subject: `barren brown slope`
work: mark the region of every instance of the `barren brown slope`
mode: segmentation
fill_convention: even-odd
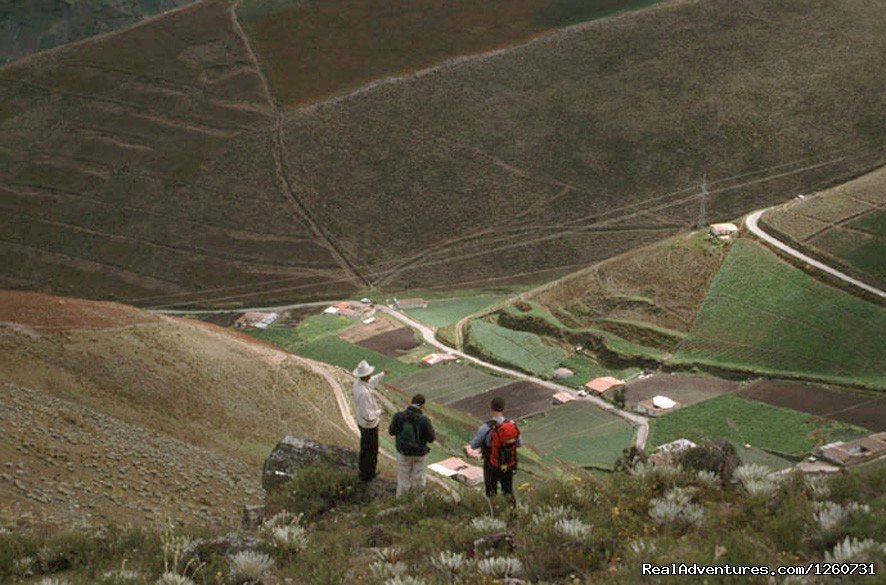
[[[362,271],[383,287],[427,286],[526,273],[599,260],[686,228],[696,221],[698,184],[706,173],[711,186],[708,218],[726,218],[850,176],[881,162],[885,136],[883,121],[886,4],[862,1],[707,1],[666,3],[643,11],[582,25],[502,53],[469,59],[292,112],[287,117],[288,163],[294,183],[319,219],[350,254],[363,257]]]
[[[49,495],[52,511],[66,518],[72,500],[58,497],[56,486],[77,492],[76,502],[99,501],[102,515],[117,509],[140,518],[159,512],[164,505],[177,514],[202,518],[230,516],[231,511],[257,490],[262,460],[282,435],[295,434],[333,443],[352,446],[354,440],[339,411],[328,382],[304,366],[304,360],[222,330],[191,321],[156,316],[116,304],[66,299],[37,294],[2,291],[0,295],[0,380],[4,385],[3,460],[20,462],[29,472],[0,479],[0,492],[13,497],[22,510],[40,509],[43,498],[29,498],[28,493]],[[92,493],[75,486],[79,480],[92,487]],[[119,502],[102,494],[115,493]]]
[[[201,3],[122,32],[36,56],[0,69],[0,250],[7,260],[0,271],[0,285],[145,303],[189,300],[189,292],[261,281],[283,281],[308,298],[353,289],[355,280],[309,223],[275,168],[277,116],[263,79],[232,16],[229,2],[215,0]],[[261,303],[261,295],[247,300]]]

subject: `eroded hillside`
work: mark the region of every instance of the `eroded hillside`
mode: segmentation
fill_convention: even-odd
[[[7,464],[0,482],[4,499],[17,515],[46,511],[56,519],[110,520],[118,515],[142,521],[167,513],[180,518],[233,521],[240,506],[258,496],[260,463],[280,437],[292,433],[346,446],[353,441],[326,379],[311,370],[314,364],[230,331],[195,322],[156,316],[120,305],[4,291],[0,295],[0,377],[3,381],[2,455]]]

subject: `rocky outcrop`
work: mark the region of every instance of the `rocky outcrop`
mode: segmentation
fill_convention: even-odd
[[[272,451],[264,463],[262,475],[262,487],[269,492],[279,489],[284,484],[295,476],[301,469],[314,465],[329,466],[357,471],[357,452],[340,447],[322,444],[312,440],[294,436],[286,436]]]

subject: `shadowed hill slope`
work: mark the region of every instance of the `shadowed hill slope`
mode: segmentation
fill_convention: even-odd
[[[316,233],[275,165],[280,153],[275,144],[276,111],[245,41],[232,17],[229,2],[210,0],[119,33],[10,64],[0,70],[0,201],[5,219],[0,223],[0,251],[9,259],[0,275],[0,284],[87,297],[132,300],[184,300],[188,291],[260,281],[284,281],[308,296],[340,292],[353,286],[329,247]]]
[[[865,170],[884,157],[883,97],[886,44],[880,32],[886,19],[885,5],[861,1],[777,2],[710,0],[672,3],[567,29],[513,50],[460,61],[287,114],[288,161],[294,181],[321,221],[346,249],[366,263],[360,270],[377,283],[395,288],[495,278],[598,260],[665,236],[694,223],[698,215],[698,184],[706,173],[711,187],[708,218],[727,218]],[[373,230],[351,230],[360,220],[371,219]]]
[[[228,1],[211,0],[123,32],[0,68],[0,249],[9,260],[0,271],[0,285],[137,303],[144,306],[249,304],[344,295],[370,284],[385,289],[539,280],[663,238],[692,224],[697,216],[697,183],[706,172],[711,188],[709,218],[729,217],[853,175],[882,162],[885,133],[882,114],[885,6],[860,0],[673,2],[567,29],[519,47],[459,61],[282,115]]]
[[[20,478],[24,483],[62,481],[73,485],[82,480],[102,493],[101,479],[125,466],[135,479],[139,456],[158,473],[131,482],[132,491],[119,493],[122,507],[138,495],[136,487],[155,492],[149,507],[155,511],[163,494],[167,499],[177,492],[176,481],[192,483],[203,474],[213,475],[213,498],[195,489],[186,503],[202,511],[197,499],[204,495],[213,503],[205,505],[215,513],[223,508],[229,519],[241,503],[225,499],[219,489],[226,485],[248,495],[257,486],[260,463],[280,438],[288,433],[348,446],[354,441],[340,414],[328,382],[309,369],[308,362],[231,331],[196,322],[158,316],[120,305],[58,298],[39,294],[2,291],[0,295],[0,377],[4,384],[4,458],[21,462],[32,472]],[[27,496],[28,491],[5,483],[0,484],[24,509],[41,503]],[[42,473],[43,454],[68,453]],[[96,453],[88,454],[70,446],[96,444]],[[67,462],[73,463],[69,479],[57,476]],[[182,514],[190,513],[174,501],[168,505]],[[77,493],[88,500],[90,492]],[[27,404],[42,404],[37,410]],[[68,506],[63,498],[55,503]]]

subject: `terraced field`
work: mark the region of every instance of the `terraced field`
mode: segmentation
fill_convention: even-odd
[[[702,364],[778,376],[795,376],[882,389],[886,388],[883,366],[886,361],[886,347],[882,342],[882,331],[886,330],[886,309],[824,284],[785,262],[757,243],[740,238],[734,244],[721,270],[715,278],[695,323],[672,360],[674,364]]]
[[[857,278],[880,288],[886,288],[886,223],[886,166],[840,186],[789,203],[765,213],[762,218],[764,229],[802,251]]]
[[[566,356],[565,352],[559,348],[544,344],[539,336],[531,333],[513,330],[481,320],[472,320],[468,346],[482,356],[486,356],[497,362],[515,366],[522,370],[539,375],[550,376],[552,372]]]
[[[550,409],[543,415],[531,419],[523,428],[524,438],[546,455],[558,458],[578,466],[611,469],[615,461],[625,448],[631,445],[633,437],[633,431],[629,423],[620,418],[605,412],[591,404],[583,402],[573,402]]]
[[[685,407],[651,421],[649,444],[650,448],[681,438],[687,438],[696,442],[724,438],[738,445],[750,444],[755,447],[793,456],[801,456],[816,447],[837,440],[848,440],[869,434],[867,430],[831,420],[819,418],[800,412],[745,399],[734,395],[723,395],[703,402]]]
[[[424,394],[428,400],[447,404],[497,388],[504,386],[510,382],[510,378],[503,378],[487,374],[474,367],[458,364],[448,364],[438,366],[398,379],[395,385],[409,394],[420,393]]]
[[[0,271],[0,286],[45,289],[94,297],[128,299],[143,305],[181,304],[194,298],[193,291],[213,289],[218,303],[232,301],[262,302],[268,296],[243,296],[254,281],[273,282],[307,296],[340,292],[354,286],[323,239],[314,232],[275,168],[279,154],[274,135],[276,114],[259,71],[224,1],[212,0],[124,32],[13,63],[0,70],[0,199],[6,220],[0,223],[0,250],[8,260]]]

